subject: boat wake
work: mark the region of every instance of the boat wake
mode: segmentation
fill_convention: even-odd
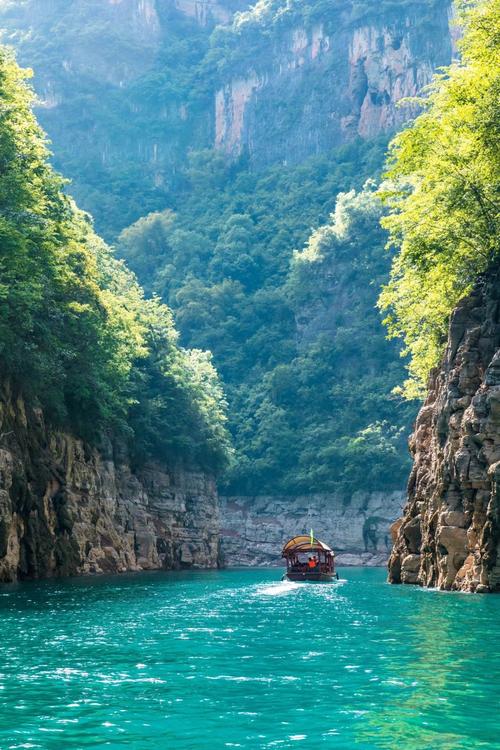
[[[253,596],[282,596],[290,594],[299,590],[306,591],[313,593],[319,593],[324,595],[338,588],[348,581],[341,578],[328,583],[316,585],[305,582],[297,582],[285,580],[269,584],[259,584],[254,592]]]
[[[266,596],[280,596],[289,594],[301,587],[301,583],[285,580],[270,584],[260,584],[255,592],[255,596],[265,595]]]

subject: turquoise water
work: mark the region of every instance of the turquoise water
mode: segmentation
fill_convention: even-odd
[[[384,583],[384,570],[344,569],[340,583],[320,585],[280,583],[280,570],[234,571],[143,575],[35,583],[0,588],[0,748],[75,748],[197,749],[250,748],[299,748],[433,750],[500,748],[500,661],[499,644],[500,596],[472,596],[425,591],[412,587],[392,587]]]

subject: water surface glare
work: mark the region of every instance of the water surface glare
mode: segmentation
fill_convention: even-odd
[[[452,750],[500,747],[500,657],[499,646],[500,596],[469,596],[386,585],[384,569],[342,569],[340,582],[330,585],[281,583],[281,570],[163,573],[33,583],[0,587],[0,750],[15,748],[71,749],[128,747],[140,750],[204,750],[319,747],[347,750]]]

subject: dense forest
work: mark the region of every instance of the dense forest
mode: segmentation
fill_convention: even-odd
[[[137,461],[150,457],[179,460],[218,472],[225,463],[228,451],[222,391],[208,353],[180,349],[170,310],[156,298],[146,299],[137,281],[94,232],[87,215],[78,210],[64,190],[64,181],[51,167],[45,138],[31,110],[33,94],[26,82],[27,74],[18,67],[11,54],[4,49],[0,50],[0,237],[0,292],[2,300],[0,326],[1,376],[33,403],[40,404],[52,425],[71,429],[88,440],[96,440],[101,430],[111,430],[131,442]]]
[[[366,178],[377,173],[383,158],[385,142],[365,144],[361,142],[296,168],[276,167],[263,175],[227,166],[220,156],[205,152],[194,159],[185,178],[191,182],[178,210],[150,214],[122,232],[116,246],[133,270],[173,307],[185,345],[211,349],[223,380],[230,406],[230,423],[237,455],[226,481],[228,491],[250,493],[263,492],[353,491],[368,482],[373,490],[402,486],[407,469],[406,436],[414,409],[391,392],[405,377],[397,347],[387,344],[376,308],[377,290],[386,277],[390,260],[384,249],[386,234],[379,226],[382,207],[371,186],[362,189]],[[328,324],[302,336],[299,331],[318,305],[337,309]],[[319,217],[319,228],[310,232]]]
[[[446,1],[420,3],[322,2],[260,2],[251,10],[241,2],[214,4],[204,24],[180,12],[170,3],[154,3],[155,14],[128,12],[134,5],[56,1],[48,13],[39,0],[25,0],[0,6],[3,36],[34,69],[42,119],[54,143],[56,167],[72,177],[79,202],[95,216],[97,230],[115,247],[115,256],[124,259],[152,299],[145,301],[126,270],[95,240],[115,285],[117,276],[137,296],[137,317],[163,315],[168,332],[173,324],[159,298],[172,309],[182,348],[211,351],[225,391],[234,457],[220,482],[224,492],[252,494],[267,493],[341,492],[346,500],[357,490],[391,490],[403,488],[409,465],[406,443],[417,405],[396,391],[406,377],[399,341],[387,342],[376,305],[380,287],[388,278],[391,256],[384,247],[392,227],[380,228],[384,208],[378,193],[390,131],[365,139],[350,136],[344,145],[319,146],[307,157],[292,146],[286,158],[256,167],[247,148],[232,158],[214,148],[214,97],[217,90],[245,71],[249,60],[262,71],[280,52],[297,25],[308,34],[320,21],[325,35],[342,28],[342,43],[365,24],[385,24],[389,57],[397,54],[407,27],[416,30],[411,53],[438,62],[449,58],[449,39],[439,39],[436,29],[448,23]],[[166,414],[174,401],[168,398],[158,411],[158,391],[163,382],[148,334],[137,345],[148,350],[146,358],[130,356],[129,370],[114,397],[125,421],[147,446],[161,444],[162,425],[180,419],[178,444],[192,439],[181,413]],[[170,333],[161,343],[181,359],[168,371],[176,387],[187,378],[202,401],[204,440],[220,447],[224,442],[220,393],[207,355],[184,352]],[[324,68],[308,70],[294,94],[293,107],[278,86],[261,102],[257,114],[264,122],[270,111],[278,113],[283,133],[304,130],[298,114],[325,97],[324,85],[346,74],[341,65],[325,58]],[[389,94],[371,91],[371,104],[383,106]],[[367,82],[354,80],[351,96],[356,99]],[[95,238],[84,217],[74,213],[89,238]],[[213,401],[203,401],[201,394],[213,391]],[[266,140],[279,142],[269,130]]]

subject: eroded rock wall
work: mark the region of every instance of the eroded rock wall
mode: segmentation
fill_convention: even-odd
[[[251,23],[251,34],[240,36],[237,13],[253,4],[243,0],[28,0],[21,3],[0,3],[0,41],[15,47],[20,64],[34,68],[34,84],[39,100],[38,117],[53,143],[56,167],[72,180],[72,192],[81,206],[93,214],[99,228],[112,237],[146,211],[163,209],[183,182],[178,180],[189,152],[214,147],[232,159],[248,153],[250,166],[260,169],[279,163],[294,164],[359,137],[369,139],[398,127],[416,111],[410,106],[399,107],[403,98],[414,96],[430,81],[433,71],[451,61],[456,30],[450,27],[450,0],[436,0],[435,4],[406,3],[401,7],[350,2],[314,8],[314,4],[292,17],[292,4],[282,3],[283,22]],[[212,58],[223,36],[217,25],[229,27],[235,22],[234,49],[226,56],[222,44],[218,59]]]
[[[0,582],[52,576],[189,567],[216,567],[219,557],[219,522],[217,494],[214,479],[203,474],[151,464],[136,472],[131,467],[129,457],[123,447],[103,438],[98,450],[71,436],[47,428],[40,410],[28,409],[21,398],[14,399],[5,389],[0,399]]]
[[[390,525],[400,513],[404,498],[401,492],[383,493],[358,493],[354,494],[348,501],[340,495],[322,494],[291,497],[280,496],[236,497],[221,497],[221,547],[224,563],[230,566],[265,565],[279,565],[281,549],[286,540],[298,534],[310,532],[311,528],[317,536],[334,547],[338,565],[386,565],[390,549]]]
[[[221,2],[214,2],[214,0],[156,0],[161,6],[168,6],[174,4],[175,8],[189,18],[194,19],[201,27],[212,27],[216,24],[220,24],[224,25],[230,22],[235,11],[245,9],[248,4],[245,0],[221,0]]]
[[[408,502],[403,517],[394,527],[395,544],[389,563],[390,581],[466,591],[500,591],[500,273],[496,269],[481,280],[474,292],[460,303],[451,319],[448,344],[442,365],[431,377],[429,395],[418,416],[411,446],[415,458],[409,484]]]
[[[327,21],[307,27],[298,25],[273,33],[267,49],[254,58],[250,54],[246,64],[217,92],[215,112],[215,147],[234,157],[246,151],[254,165],[262,167],[275,162],[296,163],[311,155],[321,153],[358,137],[369,139],[399,127],[417,111],[411,105],[401,106],[403,99],[416,95],[429,83],[436,68],[449,64],[452,56],[449,3],[445,0],[430,8],[410,7],[399,12],[374,9],[369,19],[355,21],[338,12],[338,18],[333,19],[333,9]]]

